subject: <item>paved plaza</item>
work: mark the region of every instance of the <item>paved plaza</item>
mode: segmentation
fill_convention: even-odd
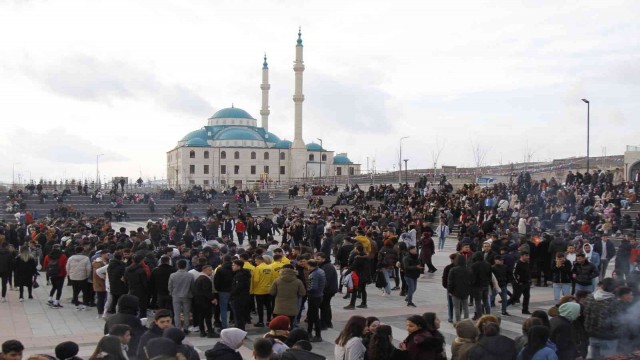
[[[103,333],[104,320],[97,317],[97,310],[91,307],[86,311],[76,311],[71,302],[71,287],[65,286],[62,301],[63,309],[51,309],[46,305],[49,289],[41,276],[41,287],[34,290],[34,299],[19,303],[17,291],[8,291],[8,302],[0,305],[0,340],[19,339],[26,347],[25,354],[47,353],[52,354],[54,346],[63,341],[74,341],[80,345],[80,357],[88,358]],[[348,301],[337,294],[332,301],[333,307],[334,328],[322,332],[323,342],[314,344],[314,351],[324,355],[329,359],[333,359],[334,341],[342,327],[351,315],[376,316],[384,323],[392,326],[394,339],[400,341],[407,336],[404,324],[406,316],[428,312],[435,312],[442,321],[440,330],[445,336],[447,345],[446,350],[450,355],[450,346],[455,336],[455,330],[451,324],[447,322],[447,312],[445,291],[441,284],[442,269],[448,262],[448,255],[455,250],[456,239],[450,238],[444,251],[434,254],[434,264],[439,270],[434,274],[428,274],[420,278],[414,300],[417,308],[408,308],[397,290],[389,297],[381,297],[381,292],[372,285],[368,286],[368,309],[342,310]],[[521,324],[528,316],[522,314],[519,306],[509,307],[510,317],[503,317],[501,328],[503,334],[513,338],[521,334]],[[530,312],[539,309],[547,310],[553,303],[552,287],[542,288],[536,287],[531,290],[531,299]],[[240,351],[245,359],[252,359],[251,350],[252,341],[267,332],[268,328],[257,328],[247,326],[249,340]],[[203,359],[205,350],[209,349],[215,344],[216,339],[200,338],[196,332],[185,339],[196,347]],[[142,223],[113,223],[116,229],[123,226],[133,230]],[[493,309],[497,315],[500,309]],[[471,316],[474,311],[470,308]]]

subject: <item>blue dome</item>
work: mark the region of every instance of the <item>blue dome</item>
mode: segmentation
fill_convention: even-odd
[[[186,142],[188,143],[184,144],[189,147],[205,147],[209,146],[207,142],[204,140],[200,138],[193,138]]]
[[[276,135],[270,132],[267,132],[265,135],[265,141],[269,143],[278,143],[281,141],[279,137]]]
[[[182,138],[181,141],[189,141],[189,140],[198,138],[201,139],[207,139],[207,133],[205,129],[199,129],[189,133]]]
[[[291,148],[292,144],[292,142],[287,140],[283,140],[278,142],[274,145],[274,148],[281,149],[287,149]]]
[[[333,159],[333,163],[338,165],[342,165],[353,164],[353,162],[345,155],[347,154],[337,154]]]
[[[225,108],[220,110],[213,114],[212,118],[210,119],[229,118],[250,119],[254,119],[251,115],[244,110],[237,108],[232,107],[230,108]]]
[[[306,145],[306,149],[309,151],[324,151],[324,149],[318,144],[312,142]]]
[[[247,128],[232,127],[221,131],[216,137],[215,140],[254,140],[263,141],[262,137],[256,132]]]

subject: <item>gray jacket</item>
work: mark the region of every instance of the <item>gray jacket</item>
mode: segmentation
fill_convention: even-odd
[[[171,274],[169,278],[168,285],[169,294],[175,298],[192,298],[192,290],[194,282],[194,276],[188,272],[184,269],[181,269],[176,272]]]

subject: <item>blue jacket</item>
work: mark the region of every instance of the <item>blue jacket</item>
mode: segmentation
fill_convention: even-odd
[[[544,347],[536,352],[532,358],[532,360],[559,360],[554,350],[548,347]],[[523,353],[526,348],[525,347],[518,355],[517,360],[522,360],[523,358]]]
[[[317,297],[323,297],[324,290],[326,283],[326,279],[325,272],[320,268],[318,267],[309,273],[309,285],[307,291],[307,296],[316,298]]]

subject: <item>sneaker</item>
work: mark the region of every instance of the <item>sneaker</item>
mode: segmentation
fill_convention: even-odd
[[[0,298],[0,303],[6,303],[6,298],[2,297],[4,298]]]
[[[195,333],[201,332],[200,331],[199,327],[192,326],[194,327],[190,327],[188,330]]]
[[[343,309],[348,310],[354,310],[355,308],[355,306],[351,305],[346,305],[348,306],[343,307]]]
[[[24,302],[24,299],[23,298],[19,298],[19,302]]]
[[[316,336],[312,337],[309,341],[313,343],[318,343],[323,341],[323,339],[319,336]]]
[[[409,307],[414,307],[415,309],[416,305],[414,303],[410,302],[408,302],[407,305]]]
[[[60,304],[54,304],[50,307],[53,309],[59,309],[64,307]]]
[[[522,314],[529,315],[531,315],[531,312],[527,311],[529,310],[524,310],[523,309]]]
[[[397,286],[394,287],[390,290],[395,290],[393,291],[398,290],[401,288]]]
[[[356,307],[358,308],[366,309],[369,307],[365,304],[361,304]]]
[[[387,297],[391,295],[385,292],[383,292],[381,296],[383,297]]]
[[[54,302],[51,298],[50,300],[48,300],[47,304],[51,306],[52,304],[53,306]]]
[[[508,312],[505,311],[505,312],[500,313],[505,316],[511,316]]]
[[[264,323],[260,322],[256,323],[255,322],[254,327],[265,327]]]

